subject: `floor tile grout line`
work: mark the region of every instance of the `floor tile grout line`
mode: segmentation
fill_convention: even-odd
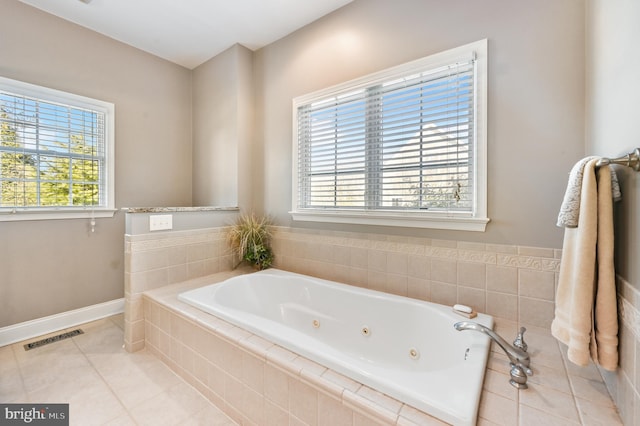
[[[126,413],[133,422],[137,424],[137,422],[134,416],[121,399],[116,391],[112,387],[106,379],[100,372],[88,354],[78,344],[74,339],[79,336],[74,336],[73,338],[75,346],[76,346],[90,364],[92,368],[101,379],[103,383],[107,386],[109,390],[116,398]],[[182,378],[172,370],[167,367],[164,363],[160,363],[174,376],[179,379],[179,383],[172,385],[171,388],[184,384],[190,387],[208,404],[219,410],[220,409],[193,386]],[[168,389],[164,389],[140,402],[143,403],[159,396],[167,392],[170,388]],[[111,325],[121,331],[123,331],[115,321],[111,321]],[[196,415],[198,413],[193,413],[186,418],[188,419]],[[112,419],[109,419],[109,421],[117,419],[117,416]],[[204,408],[198,412],[206,410]],[[157,359],[155,355],[153,359]]]
[[[571,375],[567,364],[568,360],[563,353],[563,349],[561,343],[557,340],[557,347],[559,352],[560,352],[563,368],[568,381],[571,394],[575,410],[576,410],[580,424],[583,425],[587,424],[585,419],[579,407],[576,394],[575,386],[573,380],[571,380]]]
[[[91,363],[92,367],[96,370],[97,373],[105,383],[109,389],[111,393],[113,393],[117,399],[124,409],[129,418],[136,424],[138,424],[135,417],[129,408],[127,407],[118,394],[118,392],[112,388],[112,387],[109,383],[104,377],[97,369],[93,363]],[[138,402],[136,405],[139,405],[147,402],[161,395],[167,391],[167,389],[162,389],[157,392]]]
[[[573,377],[587,381],[591,381],[594,379],[574,374],[569,371],[568,365],[570,361],[567,355],[563,349],[563,344],[558,341],[558,347],[561,353],[563,363],[569,383],[575,406],[582,425],[587,424],[588,418],[584,416],[580,409],[578,401],[582,399],[592,404],[601,405],[587,398],[579,398],[575,389],[574,379],[572,380]],[[595,368],[600,382],[604,386],[608,396],[613,404],[612,408],[621,418],[619,409],[615,403],[602,373],[601,369],[596,366]]]
[[[24,345],[28,342],[33,342],[45,336],[51,336],[65,329],[60,330],[48,333],[18,342],[12,344],[13,353],[20,376],[21,377],[22,387],[29,403],[37,403],[40,401],[32,401],[32,394],[45,388],[46,384],[35,389],[28,390],[25,379],[24,368],[25,362],[21,362],[18,353],[25,353],[25,356],[33,358],[38,356],[38,350],[49,345],[43,345],[42,347],[34,348],[33,352],[25,350]],[[60,343],[68,339],[64,339],[50,343],[53,344]],[[49,350],[52,350],[56,348],[55,346],[49,346]]]
[[[93,370],[107,388],[112,395],[114,396],[129,418],[137,424],[128,409],[123,402],[118,394],[107,381],[104,377],[100,372],[94,363],[88,355],[78,343],[76,340],[79,336],[75,336],[71,338],[74,344],[82,354]],[[107,421],[112,421],[118,418],[118,416],[112,418]],[[85,325],[90,323],[86,323],[79,326]],[[88,332],[85,332],[85,337]]]
[[[25,397],[28,401],[25,402],[31,402],[30,399],[29,393],[27,391],[25,383],[24,376],[22,369],[16,353],[15,352],[15,347],[18,343],[15,343],[11,345],[11,351],[13,359],[14,359],[15,367],[17,370],[20,377],[20,381],[23,393],[24,393]]]

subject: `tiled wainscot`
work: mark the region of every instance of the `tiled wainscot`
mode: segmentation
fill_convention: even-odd
[[[532,358],[533,375],[528,390],[518,391],[508,384],[509,363],[499,348],[493,347],[485,378],[478,425],[538,425],[542,419],[548,424],[622,424],[598,367],[578,368],[567,361],[562,346],[550,335],[549,328],[553,315],[555,290],[561,251],[556,249],[497,245],[339,232],[323,232],[277,227],[274,234],[275,267],[409,297],[450,305],[461,302],[496,317],[496,331],[508,340],[512,340],[521,324],[528,328],[525,335]],[[136,265],[135,273],[144,276],[129,293],[134,305],[131,335],[130,350],[145,346],[240,424],[342,424],[439,424],[438,420],[225,322],[181,303],[176,298],[177,292],[243,272],[230,270],[233,262],[224,241],[225,228],[206,229],[201,240],[197,230],[184,234],[167,233],[163,235],[128,241],[128,265]],[[622,303],[626,308],[621,329],[621,369],[604,375],[616,402],[625,401],[620,411],[625,424],[634,424],[638,397],[636,387],[637,328],[628,326],[638,313],[636,292],[629,285]],[[203,255],[188,255],[191,244],[211,244],[207,260],[220,272],[212,277],[188,276],[188,263]],[[179,246],[184,253],[178,261],[169,254]],[[341,417],[339,422],[325,416],[329,412]],[[176,268],[183,272],[172,277],[171,269]],[[160,276],[160,284],[155,284],[153,276]],[[160,256],[154,261],[153,250]]]

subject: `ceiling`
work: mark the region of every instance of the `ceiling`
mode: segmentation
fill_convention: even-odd
[[[255,50],[271,43],[347,4],[353,0],[54,0],[19,0],[27,4],[137,48],[188,68],[192,69],[237,43]]]

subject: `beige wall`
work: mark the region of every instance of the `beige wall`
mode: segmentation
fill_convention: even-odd
[[[191,75],[190,71],[27,6],[15,0],[0,0],[0,75],[111,102],[116,105],[116,206],[191,205]],[[0,327],[123,297],[124,257],[124,215],[118,212],[113,219],[97,219],[96,233],[91,233],[87,220],[65,220],[17,222],[0,222]]]
[[[587,48],[587,109],[586,114],[587,136],[587,153],[596,155],[611,156],[623,155],[640,146],[637,125],[640,118],[638,103],[640,96],[640,84],[637,79],[640,74],[640,58],[637,54],[640,37],[640,28],[637,24],[637,19],[640,15],[640,2],[628,0],[605,1],[601,0],[590,0],[588,12],[589,35]],[[617,268],[619,273],[632,283],[640,284],[640,267],[637,261],[640,255],[640,236],[638,232],[640,221],[640,175],[627,168],[619,167],[617,171],[621,181],[624,199],[616,206]]]
[[[252,51],[237,44],[193,70],[193,203],[197,206],[239,206],[240,193],[246,199],[251,197],[247,193],[246,176],[250,169],[245,168],[243,174],[239,171],[251,158],[245,154],[239,157],[239,153],[251,141],[253,100],[252,81]],[[243,190],[239,192],[239,182],[244,178]]]
[[[561,247],[562,232],[554,224],[570,167],[584,153],[583,132],[584,76],[582,67],[574,67],[584,61],[584,4],[577,0],[550,1],[532,3],[485,0],[481,2],[405,0],[401,1],[359,0],[253,54],[238,45],[192,72],[12,0],[3,0],[0,18],[0,74],[116,103],[116,206],[169,206],[217,204],[233,199],[233,190],[216,200],[210,181],[226,191],[236,186],[237,203],[244,210],[262,210],[274,216],[279,225],[381,233],[465,241],[549,247]],[[291,205],[291,101],[293,97],[397,64],[483,38],[489,38],[489,215],[492,219],[485,233],[434,231],[397,228],[326,226],[292,223],[287,212]],[[99,220],[96,234],[91,234],[85,221],[61,221],[37,223],[1,223],[0,268],[3,272],[0,326],[122,297],[122,248],[124,221],[120,212],[114,219]],[[205,163],[216,149],[226,152],[226,137],[211,139],[212,128],[205,124],[210,117],[220,121],[220,84],[230,84],[235,94],[228,91],[235,128],[221,129],[235,137],[238,173],[223,173]],[[30,268],[32,258],[53,260],[48,268]],[[47,302],[18,303],[36,292]],[[83,265],[74,273],[67,265]],[[239,123],[255,123],[255,130]],[[191,131],[194,137],[192,164]]]
[[[640,41],[640,28],[636,19],[640,16],[640,2],[633,0],[589,0],[587,9],[586,114],[587,145],[586,153],[607,156],[623,155],[640,146],[637,125],[640,115],[638,104],[640,97],[640,58],[637,54]],[[618,167],[617,171],[620,179],[623,198],[615,209],[616,267],[618,278],[619,306],[623,307],[620,313],[620,369],[614,374],[606,374],[608,386],[619,408],[625,424],[638,424],[640,420],[640,311],[640,266],[638,262],[640,254],[640,174],[625,167]]]
[[[262,130],[256,136],[257,145],[264,150],[263,163],[255,168],[256,202],[283,225],[302,227],[422,236],[434,238],[560,248],[563,233],[555,224],[570,168],[584,153],[584,3],[578,0],[512,1],[357,0],[349,5],[256,53],[256,128]],[[291,209],[291,101],[294,97],[408,61],[484,38],[489,39],[488,210],[491,220],[485,233],[439,231],[310,225],[292,223],[287,211]]]

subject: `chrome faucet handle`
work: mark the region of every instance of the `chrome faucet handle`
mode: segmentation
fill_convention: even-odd
[[[513,345],[518,348],[526,352],[528,348],[528,346],[524,340],[524,336],[523,336],[526,329],[525,327],[521,327],[519,333],[518,333],[516,338],[513,342]]]
[[[527,375],[525,370],[521,365],[517,365],[511,364],[510,376],[511,376],[509,383],[518,389],[528,389],[527,380]]]
[[[519,364],[519,365],[526,374],[526,375],[531,376],[533,376],[533,370],[529,367],[525,366],[521,364]]]
[[[454,324],[454,328],[459,331],[470,330],[483,333],[489,336],[506,354],[509,359],[511,368],[510,373],[511,377],[510,384],[519,389],[527,389],[527,376],[534,375],[530,367],[530,356],[526,351],[527,346],[523,341],[522,336],[526,329],[522,327],[516,341],[524,345],[524,349],[519,346],[517,348],[515,341],[513,347],[499,335],[489,328],[476,322],[466,321],[462,321]]]

